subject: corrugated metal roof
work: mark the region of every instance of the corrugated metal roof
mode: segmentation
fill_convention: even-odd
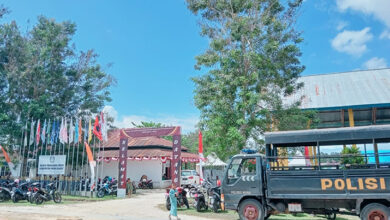
[[[294,94],[284,98],[284,103],[289,104],[293,103],[302,97],[301,106],[302,109],[333,109],[351,107],[349,108],[384,106],[390,106],[390,68],[382,69],[358,71],[314,75],[299,77],[298,82],[304,82],[304,87]]]

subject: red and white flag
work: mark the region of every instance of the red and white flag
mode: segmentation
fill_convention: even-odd
[[[198,144],[199,150],[198,148],[199,154],[199,156],[200,160],[204,161],[205,159],[203,153],[203,140],[202,133],[199,129],[199,137],[198,135],[199,140]]]
[[[311,166],[310,156],[308,146],[305,146],[305,152],[304,150],[305,156],[305,160],[306,166]]]
[[[40,137],[40,130],[41,132],[40,124],[40,120],[38,120],[38,123],[36,131],[36,145],[39,145]]]

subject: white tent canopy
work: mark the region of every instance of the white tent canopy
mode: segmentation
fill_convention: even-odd
[[[220,159],[218,157],[214,152],[210,153],[206,158],[206,162],[202,164],[202,166],[206,166],[223,167],[227,165],[227,164]]]

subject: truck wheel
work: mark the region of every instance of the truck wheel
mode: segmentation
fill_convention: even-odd
[[[371,203],[364,207],[360,215],[361,220],[388,220],[390,216],[390,209],[387,207],[381,204],[377,203]]]
[[[239,214],[240,220],[263,220],[264,218],[264,210],[261,204],[261,203],[256,200],[252,199],[247,199],[240,203],[238,212]]]

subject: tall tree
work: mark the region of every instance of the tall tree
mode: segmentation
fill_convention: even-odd
[[[76,31],[76,25],[70,21],[60,22],[41,16],[36,24],[26,34],[21,32],[15,21],[0,25],[0,88],[1,92],[0,99],[0,137],[3,138],[0,143],[7,142],[12,145],[21,137],[20,127],[29,118],[40,119],[85,114],[98,113],[103,107],[105,103],[111,101],[109,89],[116,81],[103,70],[96,60],[97,55],[93,50],[83,51],[77,51],[71,40]]]
[[[293,28],[297,12],[301,4],[301,0],[285,2],[278,0],[187,0],[187,7],[196,15],[200,15],[201,34],[209,38],[209,48],[202,54],[196,57],[197,63],[194,67],[199,70],[203,68],[206,72],[203,76],[192,78],[196,85],[195,94],[195,103],[201,112],[200,126],[204,131],[205,149],[217,153],[223,158],[237,153],[252,139],[261,144],[261,140],[257,140],[260,133],[271,129],[271,123],[275,126],[282,121],[276,120],[286,114],[285,110],[298,107],[296,103],[291,106],[281,105],[283,96],[289,96],[302,85],[296,82],[299,75],[304,69],[299,60],[301,53],[297,45],[302,41],[299,33]]]

